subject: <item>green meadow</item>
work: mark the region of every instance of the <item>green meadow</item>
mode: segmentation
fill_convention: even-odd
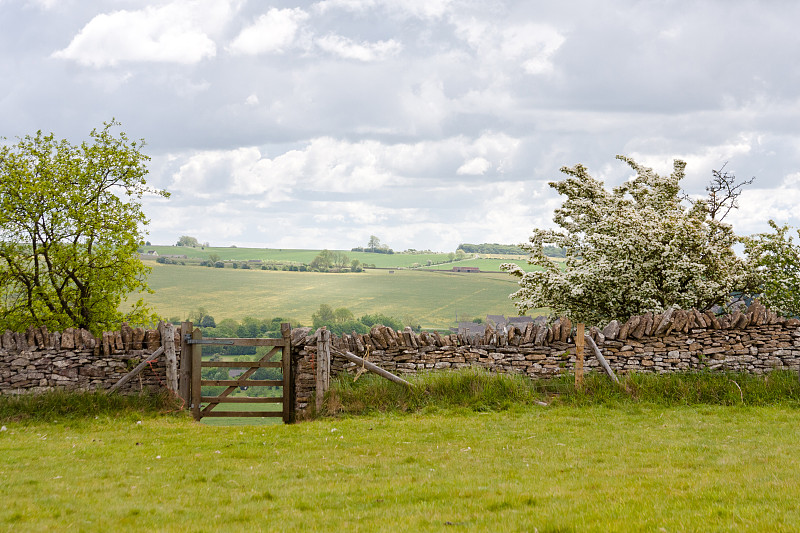
[[[326,419],[292,425],[215,427],[193,422],[188,416],[127,413],[75,418],[59,416],[45,422],[4,422],[0,437],[0,528],[9,531],[171,531],[179,532],[244,531],[552,531],[796,531],[800,520],[800,455],[796,454],[800,431],[800,411],[787,407],[656,406],[632,405],[623,407],[519,407],[500,412],[446,410],[407,415],[383,415]]]
[[[191,311],[202,307],[218,321],[225,318],[240,319],[247,316],[291,318],[305,325],[311,325],[311,316],[323,302],[333,307],[347,307],[357,316],[378,313],[403,319],[408,318],[428,329],[446,329],[456,324],[456,315],[460,321],[493,314],[516,315],[516,310],[508,295],[517,290],[516,280],[506,274],[479,274],[409,270],[370,270],[360,273],[324,273],[230,269],[158,264],[153,262],[148,281],[155,293],[142,295],[159,315],[168,318],[186,318]]]

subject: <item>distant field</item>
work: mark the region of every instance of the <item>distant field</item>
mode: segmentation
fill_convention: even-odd
[[[455,262],[441,263],[447,259],[448,254],[439,253],[425,254],[380,254],[342,250],[350,260],[356,259],[362,263],[373,265],[379,268],[406,268],[419,267],[432,270],[452,270],[453,266],[477,266],[483,271],[499,271],[501,263],[514,262],[526,270],[536,270],[526,263],[526,256],[487,254],[478,259],[469,254],[467,259]],[[143,248],[147,251],[154,250],[160,255],[186,255],[188,259],[206,260],[212,254],[216,254],[222,261],[242,261],[253,260],[300,263],[310,263],[319,254],[320,250],[289,249],[272,249],[215,247],[199,248],[168,246],[151,246]],[[428,261],[432,262],[432,266],[427,266]]]
[[[185,255],[189,258],[205,260],[212,254],[216,254],[223,260],[240,261],[253,260],[309,263],[319,254],[320,250],[248,248],[214,247],[199,248],[168,246],[147,246],[143,248],[145,252],[152,250],[156,251],[159,255]],[[378,267],[410,267],[416,263],[423,265],[429,260],[433,262],[443,261],[447,258],[447,254],[385,254],[362,252],[353,252],[346,250],[340,250],[347,255],[350,260],[356,259],[363,263],[376,265]]]
[[[480,258],[476,259],[466,259],[462,261],[440,265],[435,265],[428,267],[422,267],[426,270],[452,270],[453,267],[460,266],[478,267],[482,272],[499,272],[501,264],[508,263],[514,263],[521,267],[526,271],[542,270],[540,267],[532,266],[527,263],[525,258],[508,259],[504,258]],[[555,259],[556,262],[562,262],[561,260]]]
[[[337,307],[347,307],[357,316],[370,313],[381,313],[401,319],[411,317],[424,328],[446,329],[456,324],[456,316],[462,320],[494,314],[517,315],[516,310],[508,295],[518,289],[516,282],[506,274],[477,274],[433,272],[410,270],[370,270],[362,273],[344,274],[222,269],[152,263],[153,269],[148,281],[155,294],[142,295],[161,316],[185,318],[193,310],[203,306],[217,321],[226,318],[240,319],[246,316],[262,318],[281,317],[298,320],[304,325],[311,325],[311,315],[324,303]]]

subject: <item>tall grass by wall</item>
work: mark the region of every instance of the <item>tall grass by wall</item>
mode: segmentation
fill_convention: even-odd
[[[342,376],[335,380],[327,396],[322,415],[361,414],[380,412],[405,413],[436,409],[464,408],[476,411],[501,410],[524,406],[595,405],[620,406],[636,404],[652,404],[664,406],[699,405],[746,405],[753,406],[782,405],[800,407],[800,381],[795,371],[777,371],[764,375],[742,373],[710,372],[666,374],[629,374],[621,377],[619,386],[600,373],[588,375],[581,387],[576,387],[572,375],[543,380],[532,379],[521,375],[497,374],[474,368],[455,371],[432,372],[409,377],[412,387],[408,388],[371,375],[362,377],[354,383],[351,376]]]

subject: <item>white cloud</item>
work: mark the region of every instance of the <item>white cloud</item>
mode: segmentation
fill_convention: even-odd
[[[62,0],[31,0],[31,2],[39,7],[44,10],[48,10],[52,9],[64,1]]]
[[[412,17],[422,19],[437,19],[443,17],[449,10],[453,0],[405,0],[401,1],[393,0],[324,0],[313,5],[314,9],[322,14],[335,9],[352,12],[359,13],[380,8],[385,10],[392,14],[403,17]]]
[[[318,47],[327,52],[341,57],[347,59],[353,59],[365,62],[381,61],[397,54],[402,50],[402,46],[399,42],[392,40],[373,42],[367,42],[357,43],[346,37],[331,34],[316,39],[315,42]]]
[[[797,226],[797,207],[800,203],[800,190],[797,186],[797,176],[787,176],[784,185],[774,189],[754,188],[746,188],[739,199],[739,209],[731,212],[725,221],[731,223],[738,235],[748,235],[759,232],[769,232],[768,220],[772,219],[780,224],[789,223]]]
[[[415,208],[398,208],[382,206],[370,202],[358,201],[340,201],[336,202],[319,201],[310,203],[314,221],[320,224],[326,224],[334,222],[342,224],[372,225],[386,223],[387,221],[404,222],[419,220],[423,215],[422,210]]]
[[[259,100],[258,96],[254,93],[248,96],[245,101],[245,104],[249,106],[254,106],[259,104]]]
[[[486,173],[486,171],[490,169],[492,165],[489,161],[482,157],[478,157],[469,160],[459,167],[456,173],[460,175],[482,175]]]
[[[516,58],[521,62],[523,70],[529,74],[546,74],[552,72],[553,68],[552,57],[565,41],[565,37],[553,28],[544,25],[534,24],[529,24],[518,26],[513,26],[503,31],[500,49],[504,56]]]
[[[532,23],[524,24],[501,24],[475,18],[452,17],[456,35],[464,41],[477,53],[481,66],[489,72],[495,72],[508,63],[516,64],[526,73],[534,75],[548,74],[554,70],[552,59],[556,51],[562,46],[566,39],[562,33],[552,26]]]
[[[689,182],[707,183],[710,178],[712,169],[720,169],[725,162],[732,160],[739,156],[743,156],[749,154],[757,142],[757,135],[744,133],[729,141],[716,145],[699,147],[696,151],[683,153],[647,152],[634,151],[628,154],[639,163],[652,168],[657,172],[668,174],[672,172],[674,159],[679,159],[687,162],[686,173]]]
[[[149,6],[137,11],[121,10],[97,15],[83,27],[66,48],[53,53],[53,57],[73,60],[83,65],[98,67],[114,66],[121,62],[163,62],[185,64],[192,64],[216,55],[216,46],[209,34],[219,30],[221,24],[230,17],[233,9],[229,3],[224,1],[203,2],[184,0],[158,6]]]
[[[372,140],[353,142],[326,137],[315,138],[301,148],[288,150],[271,158],[265,156],[258,147],[245,147],[232,150],[216,150],[199,152],[185,156],[168,189],[185,194],[208,199],[224,195],[247,197],[253,201],[263,198],[268,202],[283,201],[307,191],[335,193],[369,193],[388,187],[398,187],[414,178],[435,175],[448,166],[450,161],[466,161],[460,174],[485,174],[490,168],[503,166],[516,152],[520,141],[503,134],[487,133],[474,140],[460,137],[431,142],[386,144]]]
[[[308,13],[299,8],[287,9],[281,9],[271,8],[268,12],[258,17],[253,24],[244,28],[230,44],[227,48],[232,54],[255,55],[266,53],[282,53],[294,45],[301,26],[309,17]]]
[[[223,196],[250,196],[255,195],[268,196],[271,201],[285,200],[288,187],[285,181],[281,179],[279,172],[285,169],[279,168],[270,160],[262,157],[258,148],[250,147],[225,151],[219,150],[201,152],[190,156],[174,175],[170,190],[207,199],[218,198]]]

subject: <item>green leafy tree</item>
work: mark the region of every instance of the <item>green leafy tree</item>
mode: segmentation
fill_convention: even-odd
[[[369,327],[378,324],[397,330],[403,330],[403,325],[401,320],[378,313],[374,314],[367,314],[359,318],[359,321]]]
[[[132,141],[122,132],[115,136],[112,130],[119,124],[113,120],[90,134],[91,140],[75,145],[40,131],[0,148],[0,311],[0,327],[19,331],[30,325],[42,325],[59,330],[69,327],[87,328],[96,333],[115,327],[124,319],[137,323],[150,321],[148,310],[140,298],[124,316],[118,309],[126,295],[146,290],[145,277],[149,269],[143,265],[136,251],[143,241],[142,229],[148,222],[140,205],[144,194],[169,195],[165,192],[148,187],[145,180],[147,156],[142,153],[144,141]]]
[[[333,270],[338,271],[348,266],[350,262],[349,258],[344,252],[334,251],[323,249],[312,261],[309,265],[312,270],[324,271]]]
[[[196,247],[200,245],[197,239],[193,237],[184,235],[180,237],[176,244],[176,246]]]
[[[354,320],[354,314],[348,309],[343,307],[341,308],[337,308],[334,312],[334,321],[337,323],[342,323],[352,321]]]
[[[375,235],[371,235],[369,239],[368,245],[368,249],[369,247],[373,253],[377,247],[378,249],[381,245],[380,239],[376,236]]]
[[[332,265],[335,269],[340,270],[349,266],[350,260],[348,256],[343,252],[338,251],[334,251],[331,255],[332,255]]]
[[[525,272],[515,264],[504,264],[503,268],[519,278],[520,290],[511,295],[521,313],[533,308],[550,307],[554,313],[589,323],[601,323],[649,311],[662,311],[671,306],[705,309],[715,304],[725,304],[733,291],[748,291],[752,279],[743,260],[734,253],[733,246],[739,241],[730,226],[709,216],[708,202],[700,200],[687,207],[683,205],[680,183],[684,176],[685,162],[675,160],[672,175],[662,176],[624,156],[617,156],[636,172],[636,176],[610,192],[581,165],[561,168],[567,179],[549,184],[566,198],[553,217],[560,230],[535,229],[524,249],[530,253],[528,262],[542,268],[537,272]],[[566,259],[563,268],[544,254],[547,244],[565,249]]]
[[[774,231],[770,233],[761,233],[745,238],[745,251],[756,278],[756,290],[760,295],[760,299],[763,304],[781,314],[800,316],[800,245],[794,243],[788,225],[779,226],[770,219],[769,224]],[[800,229],[797,234],[800,238]]]
[[[327,304],[320,304],[318,311],[312,314],[312,319],[313,327],[316,329],[323,326],[330,325],[336,322],[335,314],[333,308]]]

